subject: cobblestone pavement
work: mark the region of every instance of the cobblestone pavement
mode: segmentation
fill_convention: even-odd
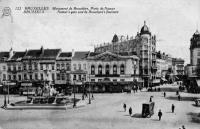
[[[186,129],[199,129],[200,125],[200,121],[197,115],[200,111],[200,107],[195,107],[194,105],[193,98],[200,98],[200,94],[192,94],[181,92],[182,101],[178,101],[177,96],[175,92],[177,89],[177,85],[162,85],[161,88],[161,92],[148,92],[144,91],[130,94],[125,93],[101,94],[94,94],[95,99],[92,100],[92,104],[88,104],[75,109],[59,110],[8,110],[0,109],[0,129],[65,129],[179,129],[183,125],[185,125]],[[142,107],[142,103],[149,101],[150,96],[153,96],[153,100],[155,103],[155,114],[150,118],[141,118]],[[122,107],[124,102],[127,104],[127,108],[132,107],[133,111],[133,115],[131,118],[128,114],[128,112],[124,112]],[[14,102],[25,99],[27,97],[11,96],[10,97],[11,102]],[[157,112],[161,109],[163,113],[162,121],[158,121]],[[175,113],[171,113],[171,106],[173,103],[175,106]],[[3,97],[1,94],[0,99],[0,104],[3,105]],[[163,90],[167,91],[166,94],[166,98],[163,97]],[[81,98],[80,93],[77,97]]]

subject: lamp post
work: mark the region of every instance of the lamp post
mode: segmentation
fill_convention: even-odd
[[[8,105],[9,103],[9,81],[8,83]]]
[[[89,104],[91,104],[90,91],[90,73],[89,76]]]
[[[4,106],[2,107],[6,108],[7,106],[6,93],[6,88],[5,83],[4,81],[3,86],[4,98]]]
[[[77,107],[76,106],[75,97],[75,77],[73,80],[73,87],[74,97],[74,101],[73,108]]]
[[[84,82],[84,78],[82,78],[82,92],[83,92],[82,96],[82,100],[84,100],[84,93],[85,89]]]

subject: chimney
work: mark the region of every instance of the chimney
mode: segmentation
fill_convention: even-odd
[[[72,49],[72,57],[74,57],[75,53],[74,49]]]
[[[44,54],[44,49],[42,45],[40,50],[41,54]]]
[[[12,47],[11,48],[9,52],[9,59],[12,58],[12,57],[14,53]]]

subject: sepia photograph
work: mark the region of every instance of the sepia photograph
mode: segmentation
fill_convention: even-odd
[[[200,129],[200,0],[0,0],[0,129]]]

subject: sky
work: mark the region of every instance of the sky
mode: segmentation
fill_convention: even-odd
[[[0,17],[0,51],[8,51],[11,47],[16,51],[23,51],[27,49],[38,49],[42,46],[45,48],[62,48],[62,51],[72,51],[73,48],[76,51],[93,51],[94,45],[112,41],[113,34],[135,36],[138,31],[140,31],[145,19],[147,25],[150,29],[151,33],[157,35],[157,51],[161,51],[171,55],[177,58],[183,58],[189,64],[189,53],[190,39],[197,29],[200,30],[200,0],[0,0],[0,9],[1,11],[5,7],[10,7],[13,21],[11,23],[11,17],[7,16]],[[60,14],[55,11],[51,10],[52,7],[83,7],[87,8],[94,7],[103,7],[116,8],[114,9],[120,13],[112,14]],[[47,12],[39,14],[27,14],[23,13],[23,7],[40,7],[45,6],[50,8]],[[16,7],[22,7],[22,10],[16,10]],[[0,16],[3,14],[0,10]]]

